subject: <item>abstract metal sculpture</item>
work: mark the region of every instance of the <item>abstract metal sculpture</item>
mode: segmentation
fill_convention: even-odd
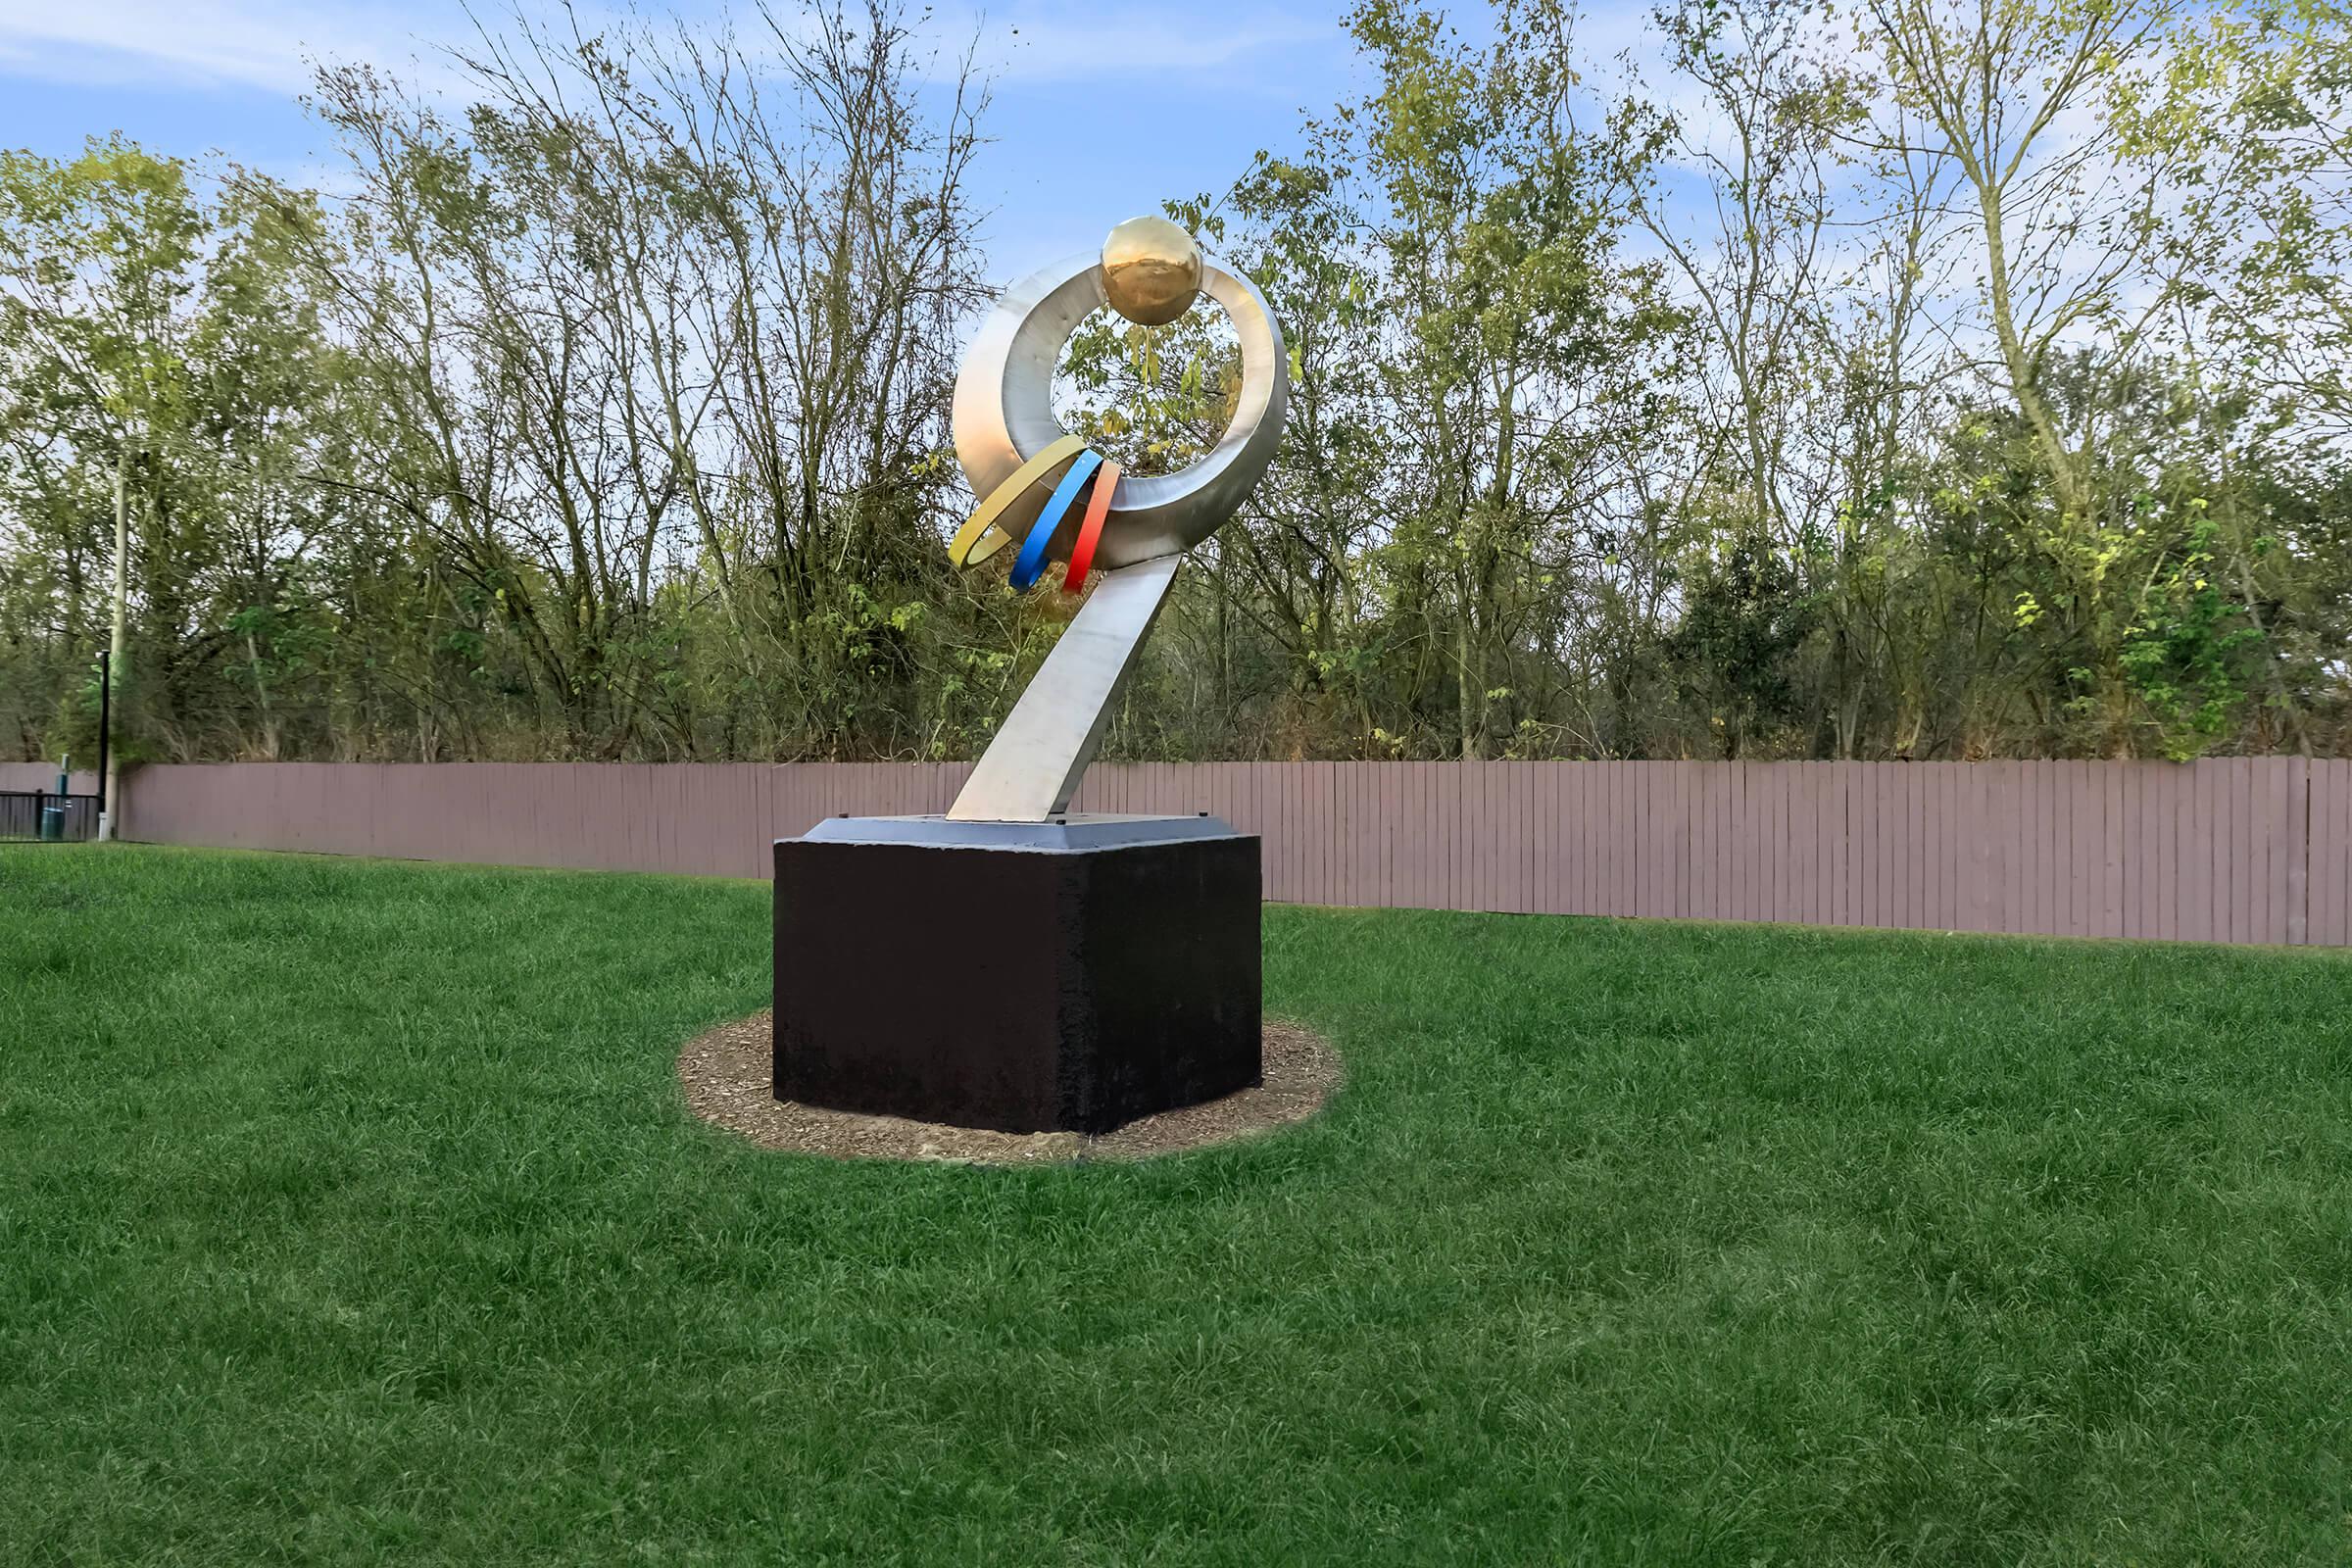
[[[1160,219],[1136,219],[1114,229],[1101,257],[1072,260],[1014,286],[984,324],[959,375],[953,412],[956,453],[980,504],[949,547],[959,565],[1013,548],[1012,587],[1027,591],[1060,559],[1064,592],[1088,595],[945,816],[832,817],[774,845],[774,1093],[778,1099],[872,1114],[1020,1131],[1097,1131],[1256,1085],[1263,1074],[1260,841],[1202,811],[1173,816],[1065,814],[1113,701],[1189,550],[1225,522],[1265,468],[1280,438],[1288,367],[1281,334],[1256,288],[1200,255],[1189,234]],[[1103,305],[1144,325],[1178,319],[1203,292],[1223,306],[1240,339],[1243,381],[1231,426],[1199,464],[1165,476],[1129,475],[1053,418],[1051,381],[1071,329]],[[877,953],[953,951],[963,962],[883,968]],[[1004,926],[1003,936],[974,941],[976,918]]]
[[[1011,586],[1026,591],[1054,559],[1065,561],[1064,590],[1075,594],[1094,576],[1094,590],[1016,705],[947,814],[957,821],[1045,821],[1067,810],[1118,692],[1176,577],[1184,552],[1209,538],[1261,477],[1278,445],[1287,402],[1287,357],[1280,328],[1255,285],[1202,255],[1190,234],[1162,218],[1138,218],[1114,227],[1100,257],[1076,257],[1032,275],[1004,292],[971,346],[956,382],[952,419],[956,456],[980,504],[949,547],[957,565],[975,564],[1019,540]],[[1239,339],[1243,386],[1230,425],[1212,450],[1177,474],[1128,475],[1060,427],[1052,411],[1052,382],[1063,346],[1083,318],[1105,305],[1143,325],[1161,325],[1179,318],[1203,292],[1223,308]],[[1072,516],[1080,493],[1089,493],[1084,513]]]

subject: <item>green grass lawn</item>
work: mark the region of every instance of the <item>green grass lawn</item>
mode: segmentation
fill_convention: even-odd
[[[765,1003],[768,894],[762,885],[152,850],[0,848],[0,1562],[605,1563],[2341,1563],[2352,1559],[2352,958],[2339,955],[1400,912],[1267,911],[1267,1005],[1333,1036],[1352,1076],[1325,1116],[1264,1142],[1146,1164],[1001,1169],[833,1163],[759,1152],[689,1118],[671,1073],[682,1039]]]

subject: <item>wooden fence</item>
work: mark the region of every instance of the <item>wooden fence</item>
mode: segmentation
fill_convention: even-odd
[[[1286,902],[2281,944],[2352,945],[2352,761],[2267,758],[2178,764],[2049,761],[1923,764],[1632,762],[1100,764],[1089,773],[1080,808],[1131,812],[1212,812],[1263,838],[1266,896]],[[834,813],[906,813],[944,810],[968,768],[963,764],[283,764],[150,765],[126,777],[123,835],[155,842],[516,864],[764,876],[770,842]]]
[[[59,770],[54,762],[0,762],[0,791],[17,792],[32,791],[55,792]],[[71,793],[87,794],[96,792],[97,780],[94,772],[76,767],[70,774]]]

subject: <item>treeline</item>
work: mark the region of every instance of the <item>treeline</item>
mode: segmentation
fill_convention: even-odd
[[[1109,754],[1148,758],[2172,756],[2352,749],[2352,26],[2340,2],[2276,0],[2240,7],[1873,0],[1856,9],[1716,0],[1663,6],[1635,61],[1592,61],[1560,0],[1506,0],[1455,28],[1414,0],[1366,0],[1346,22],[1372,83],[1217,191],[1168,208],[1263,286],[1292,342],[1291,423],[1269,479],[1188,573],[1110,736]],[[0,753],[95,752],[95,658],[121,630],[120,745],[147,759],[930,759],[974,756],[1070,612],[1057,598],[949,570],[941,545],[966,506],[945,420],[959,342],[989,293],[970,189],[988,105],[882,0],[866,12],[760,15],[736,31],[518,18],[461,51],[462,110],[358,66],[323,71],[311,101],[350,165],[331,198],[101,138],[74,162],[0,157]],[[1235,391],[1231,336],[1213,319],[1150,332],[1098,318],[1071,345],[1063,413],[1144,471],[1177,466],[1216,438]]]

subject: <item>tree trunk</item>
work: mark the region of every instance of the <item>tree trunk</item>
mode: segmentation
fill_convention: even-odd
[[[1473,643],[1467,593],[1465,593],[1456,625],[1457,700],[1461,759],[1465,760],[1483,760],[1483,738],[1477,718],[1477,705],[1481,678],[1473,673],[1472,662]]]
[[[2016,324],[2001,211],[2002,189],[1979,180],[1977,190],[1985,244],[1992,322],[2015,399],[2047,462],[2061,511],[2080,522],[2088,522],[2088,496],[2074,456],[2068,449],[2041,385],[2040,367],[2027,348]]]

